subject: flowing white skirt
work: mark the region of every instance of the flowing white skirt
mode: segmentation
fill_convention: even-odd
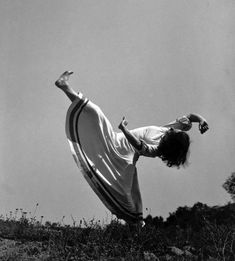
[[[109,210],[119,218],[123,219],[128,222],[137,222],[143,219],[142,210],[142,202],[139,187],[136,167],[134,162],[135,152],[134,148],[130,145],[122,133],[118,133],[114,132],[112,126],[99,107],[87,99],[81,96],[71,104],[68,110],[66,120],[66,133],[72,153],[76,163],[91,187]]]

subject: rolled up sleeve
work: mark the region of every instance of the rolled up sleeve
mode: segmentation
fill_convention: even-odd
[[[176,120],[166,125],[163,126],[165,127],[177,129],[184,131],[187,131],[191,129],[192,125],[191,121],[189,120],[187,116],[183,116],[176,119]]]
[[[182,130],[185,131],[187,131],[191,129],[192,125],[191,121],[189,120],[187,116],[183,116],[181,117],[176,119],[176,122],[180,124],[182,126]]]

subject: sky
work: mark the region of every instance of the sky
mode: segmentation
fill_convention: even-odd
[[[137,164],[139,181],[144,205],[144,215],[162,216],[165,218],[180,206],[191,206],[198,201],[210,205],[224,205],[231,199],[222,186],[227,177],[235,170],[234,160],[235,150],[234,130],[235,126],[235,90],[233,84],[235,80],[235,2],[231,0],[179,0],[175,1],[165,0],[98,0],[70,0],[66,1],[54,0],[10,0],[0,2],[0,76],[1,81],[0,114],[0,214],[8,214],[18,208],[33,212],[38,202],[37,216],[44,216],[46,220],[58,222],[65,215],[64,223],[71,223],[71,214],[74,219],[108,219],[111,215],[89,186],[77,167],[72,157],[65,134],[65,117],[70,101],[54,86],[54,82],[63,71],[72,70],[71,86],[100,106],[111,122],[115,131],[124,114],[128,120],[130,129],[151,125],[161,126],[183,115],[191,113],[199,113],[207,119],[210,130],[201,136],[196,123],[189,133],[192,141],[188,167],[180,169],[168,168],[159,159],[141,158]]]

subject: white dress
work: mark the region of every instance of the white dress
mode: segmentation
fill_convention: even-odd
[[[109,121],[99,107],[80,94],[80,98],[75,100],[68,109],[66,120],[66,133],[74,159],[89,184],[108,209],[119,218],[123,219],[128,222],[137,222],[143,219],[141,196],[138,181],[136,166],[136,162],[140,155],[154,157],[154,153],[159,143],[161,138],[170,127],[180,127],[180,129],[188,130],[191,126],[188,119],[184,117],[163,127],[150,126],[135,129],[130,131],[143,142],[142,151],[138,151],[128,142],[123,133],[118,133],[114,131]]]

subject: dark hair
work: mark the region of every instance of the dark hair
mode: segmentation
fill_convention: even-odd
[[[186,132],[182,131],[175,131],[175,130],[171,128],[172,129],[168,130],[162,138],[159,144],[158,149],[159,157],[165,162],[168,167],[177,166],[178,168],[182,165],[184,166],[187,162],[187,157],[189,149],[190,141],[189,135]]]

